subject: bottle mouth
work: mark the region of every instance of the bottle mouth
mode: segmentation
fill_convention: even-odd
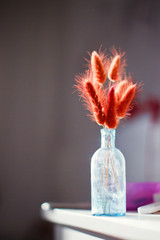
[[[115,146],[115,129],[101,129],[101,146],[109,149],[110,148],[116,147]]]
[[[102,128],[100,131],[102,134],[115,134],[115,131],[117,130],[113,129]]]

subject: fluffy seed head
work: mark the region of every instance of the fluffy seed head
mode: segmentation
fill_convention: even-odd
[[[119,102],[118,101],[117,111],[117,115],[119,118],[123,118],[125,115],[128,109],[128,108],[132,101],[135,95],[136,87],[136,85],[130,85],[127,89],[126,91]]]
[[[94,81],[100,84],[103,84],[106,80],[107,75],[105,70],[104,65],[101,58],[96,51],[93,51],[91,57],[91,64],[93,75],[93,77]]]
[[[86,92],[87,92],[90,99],[90,101],[92,104],[93,114],[97,123],[100,125],[103,125],[105,120],[105,115],[102,109],[102,105],[100,101],[99,102],[98,94],[97,96],[96,91],[92,83],[88,81],[85,82],[85,86]]]
[[[129,85],[129,82],[126,80],[122,80],[124,81],[120,81],[117,85],[115,89],[116,99],[117,97],[117,102],[119,102],[126,90]]]
[[[118,123],[116,114],[117,110],[117,105],[116,100],[115,91],[114,87],[111,87],[108,93],[107,104],[106,119],[105,123],[108,128],[112,129],[116,128]]]
[[[113,59],[110,66],[108,73],[108,77],[110,80],[114,82],[117,81],[119,72],[120,64],[120,55],[116,55]]]

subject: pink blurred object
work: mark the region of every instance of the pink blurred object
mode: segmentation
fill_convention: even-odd
[[[154,202],[154,197],[153,199],[154,194],[159,193],[160,193],[160,182],[131,182],[127,183],[126,193],[127,197],[127,210],[137,210],[138,207]]]

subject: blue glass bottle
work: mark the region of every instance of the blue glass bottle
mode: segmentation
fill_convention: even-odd
[[[92,157],[91,162],[91,202],[92,214],[96,216],[104,215],[111,216],[122,216],[126,214],[126,179],[125,160],[123,154],[115,146],[115,129],[101,129],[101,147],[96,151]]]

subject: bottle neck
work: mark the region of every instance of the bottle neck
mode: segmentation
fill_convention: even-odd
[[[115,129],[101,129],[101,147],[104,148],[114,148],[115,146]]]

